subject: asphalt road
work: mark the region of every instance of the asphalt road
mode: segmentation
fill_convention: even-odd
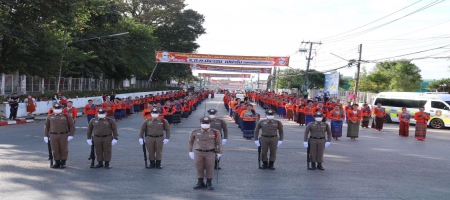
[[[253,141],[244,139],[241,132],[226,114],[226,110],[221,102],[222,95],[216,95],[215,99],[206,101],[185,121],[177,125],[172,125],[172,135],[168,144],[164,146],[162,165],[164,169],[145,169],[142,148],[138,142],[139,129],[143,121],[140,115],[134,115],[123,121],[118,122],[119,130],[119,141],[113,148],[112,169],[90,169],[89,153],[90,149],[86,142],[86,118],[78,118],[75,136],[69,146],[69,157],[66,169],[53,169],[49,168],[47,147],[43,140],[43,122],[32,123],[0,127],[0,199],[7,199],[149,199],[450,199],[450,165],[449,154],[450,130],[446,129],[439,130],[429,129],[426,141],[418,141],[414,139],[414,126],[411,127],[410,136],[406,138],[398,136],[398,124],[387,124],[380,133],[370,129],[362,129],[356,142],[344,137],[339,141],[333,141],[325,152],[325,171],[314,171],[306,170],[306,150],[303,146],[304,127],[281,118],[284,125],[285,139],[279,149],[275,164],[276,170],[259,170],[257,164],[257,149]],[[193,129],[199,127],[198,119],[204,115],[205,103],[207,108],[218,108],[218,117],[227,120],[230,136],[224,148],[218,185],[214,179],[215,191],[192,190],[197,181],[193,160],[189,158],[187,148],[188,133]],[[255,106],[258,113],[264,114],[260,107]]]

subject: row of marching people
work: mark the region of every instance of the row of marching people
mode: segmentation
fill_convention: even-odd
[[[256,125],[260,118],[259,114],[255,112],[253,105],[247,101],[243,101],[239,98],[237,98],[232,94],[226,91],[223,99],[224,103],[224,106],[227,110],[229,115],[236,123],[243,133],[243,137],[247,139],[252,139]]]
[[[207,97],[204,92],[198,92],[200,93],[195,93],[190,96],[185,97],[185,99],[176,100],[172,101],[166,101],[165,106],[158,103],[156,104],[149,103],[146,107],[142,113],[142,117],[145,119],[151,118],[151,110],[155,108],[160,112],[159,118],[165,119],[171,124],[179,124],[183,120],[187,119]]]

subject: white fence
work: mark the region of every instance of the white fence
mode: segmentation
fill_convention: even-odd
[[[33,76],[20,75],[17,71],[15,74],[0,74],[0,95],[9,95],[14,93],[23,94],[32,94],[48,92],[53,92],[57,90],[57,78],[44,78]],[[119,90],[124,89],[122,81],[116,81],[113,79],[104,79],[82,78],[73,78],[69,77],[67,78],[61,77],[59,84],[59,92],[70,91],[101,91],[115,89]],[[147,87],[147,80],[135,80],[134,84],[130,84],[128,88],[143,88]],[[160,83],[156,82],[151,82],[149,87],[155,87]]]

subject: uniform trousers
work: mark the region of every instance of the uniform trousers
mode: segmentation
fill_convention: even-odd
[[[149,155],[149,160],[162,160],[162,156],[163,144],[164,137],[163,136],[154,138],[155,137],[148,137],[147,135],[146,140],[146,145]]]
[[[68,134],[50,134],[50,144],[52,149],[53,155],[54,160],[67,160],[68,156]]]
[[[206,170],[206,178],[208,179],[212,179],[214,174],[215,157],[216,157],[215,153],[213,152],[203,152],[195,151],[194,149],[194,161],[197,171],[197,178],[204,178],[205,174],[204,170]]]
[[[112,136],[102,137],[95,137],[94,135],[93,142],[96,153],[98,163],[99,162],[107,161],[107,162],[111,161],[112,153],[112,143],[111,145],[112,140]]]
[[[269,149],[270,151],[270,156],[269,161],[275,161],[276,159],[277,148],[278,142],[278,137],[274,137],[270,138],[266,137],[261,137],[260,140],[261,149],[262,161],[268,161],[267,157],[268,151]]]
[[[326,140],[324,139],[315,139],[311,138],[309,139],[310,151],[310,158],[311,162],[315,162],[322,163],[323,161],[323,157],[325,148],[325,144]]]

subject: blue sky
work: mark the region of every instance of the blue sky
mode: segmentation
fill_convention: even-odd
[[[198,40],[200,47],[197,53],[212,54],[237,55],[272,56],[291,56],[290,66],[299,69],[306,69],[305,54],[297,52],[298,48],[303,48],[302,41],[321,41],[323,45],[315,45],[313,49],[314,59],[311,63],[311,68],[320,71],[325,71],[346,65],[348,62],[330,54],[333,53],[347,59],[358,59],[357,45],[363,44],[362,59],[371,61],[441,47],[443,48],[412,55],[397,57],[408,59],[426,57],[450,57],[450,1],[445,1],[429,8],[398,20],[390,24],[362,35],[339,38],[375,27],[404,16],[435,1],[432,0],[303,0],[189,0],[185,0],[189,7],[204,15],[206,20],[204,24],[207,34],[201,36]],[[450,59],[422,59],[413,61],[422,71],[422,79],[433,79],[450,78]],[[395,12],[414,3],[415,4],[386,18],[362,28],[333,38],[328,38],[356,28]],[[352,76],[356,71],[356,67],[339,70],[343,75]],[[370,71],[375,64],[363,64]]]

